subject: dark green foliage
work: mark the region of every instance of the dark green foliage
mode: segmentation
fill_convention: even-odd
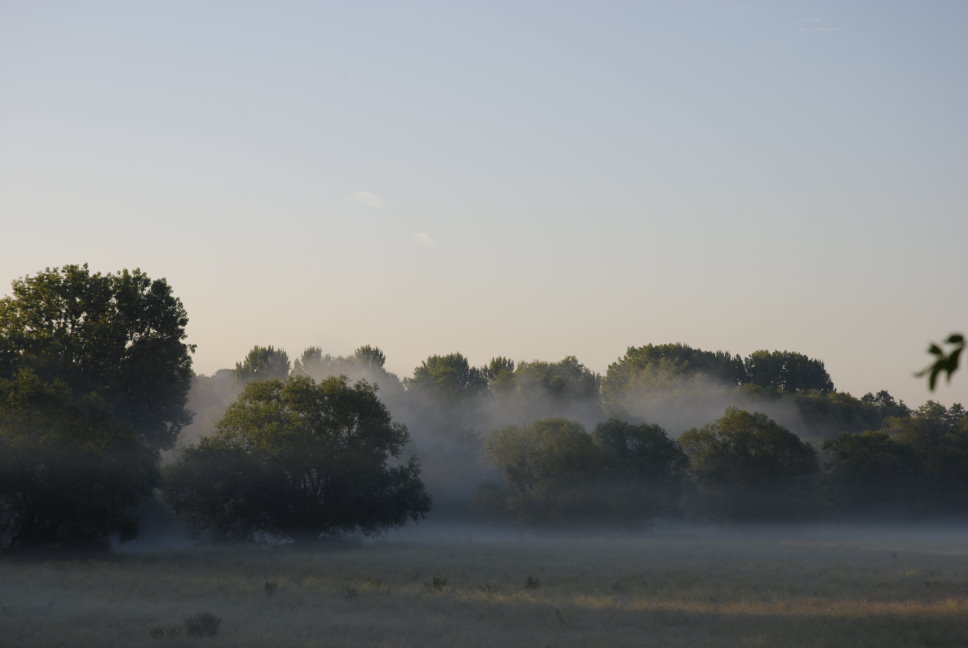
[[[893,417],[907,417],[911,415],[911,409],[905,405],[903,401],[897,401],[887,390],[880,390],[877,394],[867,393],[860,399],[866,404],[875,406],[880,412],[882,419]]]
[[[910,512],[921,503],[927,481],[923,462],[912,446],[898,442],[883,432],[865,432],[858,434],[843,434],[823,445],[828,458],[825,464],[827,493],[835,510],[857,514],[880,514],[906,511]]]
[[[251,349],[242,362],[236,363],[235,376],[240,381],[245,382],[286,378],[290,372],[290,363],[288,355],[284,350],[275,348],[271,345],[266,347],[256,346]],[[307,353],[313,349],[307,349]]]
[[[678,440],[690,462],[690,470],[699,488],[695,502],[703,513],[713,516],[740,519],[781,516],[795,513],[807,479],[818,471],[817,457],[813,448],[763,414],[730,408],[719,420],[704,427],[687,431]]]
[[[152,280],[138,269],[111,274],[91,273],[87,266],[67,265],[14,281],[12,296],[0,299],[0,378],[14,378],[19,370],[27,368],[43,380],[61,380],[74,395],[96,393],[118,420],[136,430],[149,445],[158,448],[171,448],[181,428],[192,420],[185,406],[192,375],[190,354],[195,348],[184,343],[188,315],[164,279]]]
[[[834,388],[833,383],[822,362],[799,353],[787,351],[773,351],[759,350],[746,357],[743,362],[745,374],[744,382],[764,387],[770,387],[781,391],[794,392],[816,391],[822,393],[832,392]]]
[[[613,500],[605,509],[614,511],[615,517],[647,518],[659,513],[669,513],[674,511],[682,494],[687,477],[688,459],[676,442],[670,438],[660,426],[643,423],[636,424],[616,419],[611,419],[596,426],[592,435],[603,457],[605,487],[622,500]]]
[[[446,355],[433,355],[424,360],[420,366],[415,369],[413,377],[404,379],[404,384],[408,390],[437,401],[443,404],[457,404],[469,397],[482,393],[487,385],[487,378],[481,370],[470,366],[468,361],[460,352]]]
[[[889,419],[882,429],[895,440],[912,448],[920,457],[929,480],[931,500],[935,505],[960,512],[968,511],[968,417],[959,403],[948,408],[929,400],[909,417]]]
[[[685,458],[674,443],[656,426],[626,424],[619,421],[610,421],[596,428],[595,435],[588,434],[579,423],[563,419],[543,419],[526,426],[512,426],[492,432],[487,441],[487,450],[505,477],[506,489],[497,499],[509,514],[520,521],[532,523],[562,523],[603,522],[635,525],[646,522],[659,511],[669,508],[678,491],[683,473]]]
[[[489,363],[482,371],[489,387],[492,392],[496,392],[505,391],[513,387],[514,383],[515,362],[508,358],[499,356],[491,359]]]
[[[191,346],[184,343],[187,315],[165,280],[152,280],[139,270],[104,275],[90,272],[87,266],[70,265],[45,271],[13,282],[13,295],[0,300],[0,543],[16,549],[107,549],[112,535],[124,540],[136,535],[135,507],[158,482],[158,449],[171,447],[182,427],[192,419],[185,407],[191,376]]]
[[[855,398],[846,392],[828,392],[810,391],[794,394],[793,400],[802,419],[808,429],[813,430],[813,436],[828,439],[843,433],[856,433],[869,430],[876,430],[883,424],[887,410],[879,403]]]
[[[611,419],[596,426],[592,436],[604,456],[608,472],[618,478],[656,485],[677,485],[685,478],[688,467],[688,459],[675,441],[669,438],[659,425],[636,424],[616,419]]]
[[[14,378],[0,380],[0,545],[19,550],[56,549],[104,550],[108,548],[110,536],[117,534],[122,540],[133,538],[137,531],[135,507],[158,482],[156,452],[146,447],[131,428],[118,420],[102,400],[93,394],[75,398],[65,384],[55,381],[45,382],[32,372],[23,369]]]
[[[929,389],[933,391],[936,386],[938,376],[942,373],[946,375],[946,380],[950,382],[951,376],[958,370],[961,354],[965,348],[966,343],[964,334],[953,333],[943,342],[951,347],[947,352],[940,345],[933,343],[929,346],[928,352],[935,358],[931,365],[915,375],[919,377],[927,375],[928,379]]]
[[[397,461],[409,435],[404,427],[392,422],[388,412],[367,383],[349,384],[345,378],[331,378],[318,383],[307,377],[293,377],[286,381],[251,382],[221,420],[216,434],[184,452],[165,472],[165,498],[198,535],[215,540],[237,540],[262,532],[312,540],[325,532],[360,530],[369,534],[419,518],[429,510],[430,501],[421,483],[415,458],[403,463]]]

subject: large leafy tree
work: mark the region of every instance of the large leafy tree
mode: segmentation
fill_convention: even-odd
[[[87,266],[70,265],[47,270],[12,282],[13,294],[0,300],[0,378],[14,378],[21,369],[30,370],[42,380],[60,380],[76,395],[95,393],[121,422],[130,426],[153,448],[170,448],[181,428],[192,420],[185,406],[192,376],[191,357],[194,347],[185,343],[186,311],[164,279],[153,280],[138,269],[110,274],[92,273]]]
[[[123,540],[132,538],[137,532],[135,507],[158,482],[156,453],[146,446],[130,426],[120,421],[97,394],[74,395],[65,383],[57,380],[45,381],[29,370],[21,370],[14,378],[0,379],[0,546],[18,550],[57,549],[106,549],[113,534]]]
[[[681,435],[679,442],[690,461],[690,469],[700,489],[697,501],[705,512],[719,516],[734,518],[748,518],[783,515],[792,512],[804,480],[818,471],[819,465],[813,448],[763,414],[729,408],[724,415],[714,423],[687,431]]]
[[[259,531],[302,539],[312,539],[325,532],[360,530],[369,534],[422,517],[430,508],[416,459],[400,460],[401,452],[409,437],[406,428],[394,422],[368,383],[349,384],[346,378],[330,378],[318,383],[303,375],[285,380],[250,382],[238,399],[227,410],[214,435],[189,448],[165,472],[165,498],[178,514],[184,517],[197,534],[217,540],[243,539]]]

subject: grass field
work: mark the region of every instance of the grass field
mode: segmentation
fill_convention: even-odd
[[[788,529],[766,533],[749,531],[656,533],[633,537],[538,539],[528,537],[421,539],[408,535],[362,544],[305,548],[289,546],[221,549],[206,548],[119,555],[104,560],[0,561],[0,646],[516,646],[879,646],[968,646],[968,531],[939,536],[870,530],[859,532]],[[184,619],[207,611],[222,619],[215,637],[194,637],[185,632]]]

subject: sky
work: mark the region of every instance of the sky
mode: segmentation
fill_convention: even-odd
[[[0,293],[9,294],[9,281],[52,267],[81,262],[102,273],[135,267],[168,280],[188,311],[196,372],[207,374],[236,364],[254,344],[285,348],[293,358],[311,344],[342,356],[367,343],[384,349],[388,368],[404,378],[428,355],[461,351],[476,365],[500,354],[519,361],[573,356],[602,374],[630,346],[675,342],[746,355],[757,349],[793,350],[823,360],[838,389],[857,395],[884,389],[916,406],[928,399],[968,402],[968,371],[933,393],[912,373],[928,364],[927,344],[968,328],[965,249],[968,227],[968,4],[959,0],[796,2],[761,1],[515,2],[86,1],[0,0]]]

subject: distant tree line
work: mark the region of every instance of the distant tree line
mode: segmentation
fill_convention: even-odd
[[[334,356],[312,346],[292,361],[284,349],[256,345],[233,369],[198,377],[191,372],[192,346],[185,343],[186,312],[164,280],[152,280],[139,270],[102,275],[81,266],[64,266],[14,281],[13,294],[0,300],[0,548],[102,548],[137,535],[137,506],[159,492],[199,539],[222,542],[266,536],[306,540],[337,532],[375,533],[428,515],[503,520],[532,525],[645,525],[659,515],[732,521],[968,513],[968,417],[959,404],[948,408],[930,401],[913,411],[884,390],[857,398],[836,389],[822,362],[797,352],[760,350],[744,356],[674,344],[632,346],[600,376],[570,355],[555,362],[497,357],[476,368],[460,353],[430,356],[402,380],[387,370],[383,351],[364,345],[348,356]]]

